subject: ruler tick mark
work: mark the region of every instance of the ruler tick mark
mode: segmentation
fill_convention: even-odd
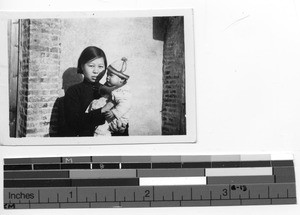
[[[133,193],[134,201],[136,201],[135,192]]]
[[[38,190],[38,203],[40,203],[40,190]]]

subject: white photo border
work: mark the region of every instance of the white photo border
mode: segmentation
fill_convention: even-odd
[[[194,34],[194,30],[193,9],[165,9],[163,10],[145,10],[123,11],[102,11],[80,12],[0,12],[0,25],[1,29],[0,38],[1,47],[7,47],[0,50],[0,86],[1,94],[0,109],[3,117],[0,123],[0,144],[3,145],[85,145],[89,144],[93,145],[121,144],[139,144],[186,143],[196,143],[197,136],[196,115],[196,88],[195,84],[196,80],[195,74],[196,70],[195,65]],[[114,137],[101,137],[97,138],[93,137],[48,137],[34,137],[18,138],[10,137],[9,130],[9,95],[8,66],[8,46],[7,23],[9,19],[36,18],[85,18],[118,17],[145,17],[148,16],[184,16],[184,34],[185,56],[185,85],[186,107],[186,135],[153,135]],[[101,143],[99,144],[99,138],[101,138]]]

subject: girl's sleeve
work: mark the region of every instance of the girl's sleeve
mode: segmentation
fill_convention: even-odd
[[[117,90],[112,92],[112,99],[116,105],[115,106],[112,110],[111,108],[111,110],[117,119],[119,119],[130,110],[131,106],[131,98],[132,96],[129,89],[120,90]]]

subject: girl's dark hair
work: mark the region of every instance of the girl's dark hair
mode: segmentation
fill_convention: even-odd
[[[106,56],[103,50],[97,47],[93,46],[88,46],[90,47],[85,48],[82,52],[78,60],[77,71],[79,73],[83,74],[82,68],[82,64],[83,65],[88,62],[94,59],[98,58],[102,58],[104,59],[105,69],[107,68],[107,61]]]

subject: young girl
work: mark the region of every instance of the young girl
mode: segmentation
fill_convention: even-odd
[[[93,46],[89,46],[83,50],[78,60],[77,71],[84,76],[84,80],[80,83],[72,86],[68,88],[64,97],[64,110],[66,123],[68,127],[67,132],[64,136],[94,136],[95,126],[101,125],[105,123],[105,116],[101,108],[96,110],[93,110],[86,114],[85,111],[91,102],[95,99],[99,99],[98,87],[99,89],[99,81],[104,75],[106,71],[107,65],[107,60],[104,52],[100,48]]]
[[[108,66],[107,71],[107,77],[106,82],[103,87],[100,87],[100,94],[102,94],[101,98],[93,101],[87,109],[85,113],[101,108],[106,117],[106,123],[102,125],[97,126],[94,135],[97,136],[101,136],[105,135],[110,136],[128,136],[129,134],[128,130],[129,116],[128,117],[131,104],[131,95],[129,87],[126,84],[129,77],[125,72],[127,68],[127,59],[123,57],[122,59],[114,62]],[[109,94],[109,88],[112,90]]]

